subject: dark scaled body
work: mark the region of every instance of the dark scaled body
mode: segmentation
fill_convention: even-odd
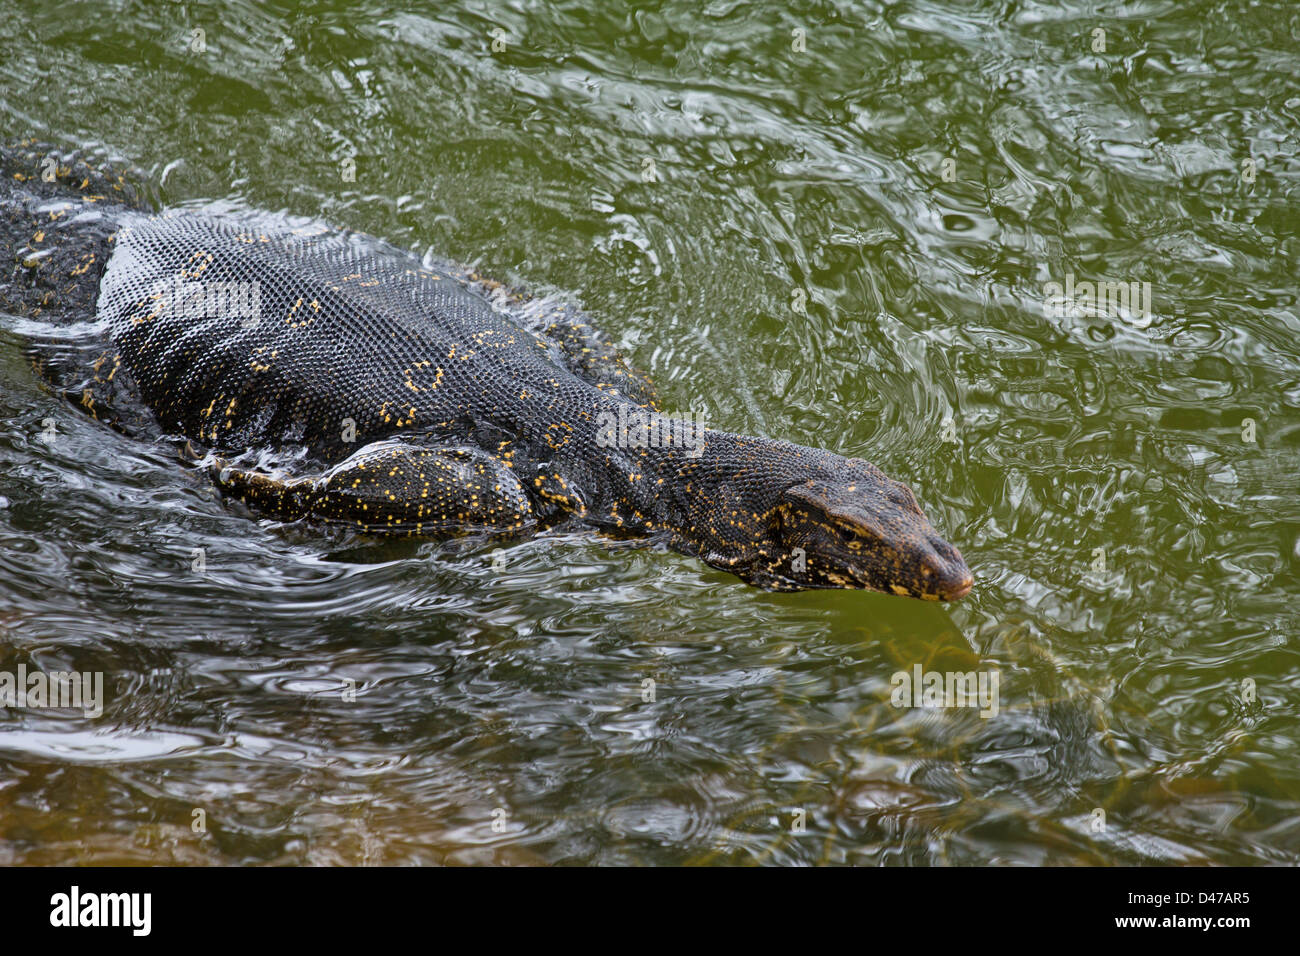
[[[519,530],[569,515],[597,529],[622,534],[662,533],[678,549],[766,588],[848,587],[951,600],[968,592],[971,578],[959,554],[935,533],[909,490],[864,461],[793,444],[708,430],[686,430],[659,412],[654,391],[581,316],[565,307],[501,311],[491,298],[506,291],[453,263],[424,263],[373,238],[283,216],[213,209],[148,213],[124,179],[77,162],[57,164],[54,177],[39,174],[50,153],[32,144],[0,155],[0,310],[58,325],[95,321],[92,344],[49,343],[33,352],[42,375],[93,415],[129,432],[185,438],[225,491],[274,518],[345,523],[366,531],[418,534]],[[298,473],[285,476],[231,465],[227,459],[258,449],[302,451]]]

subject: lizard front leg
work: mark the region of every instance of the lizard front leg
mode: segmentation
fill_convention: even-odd
[[[365,447],[321,476],[286,479],[217,462],[213,479],[224,493],[267,515],[288,521],[306,519],[354,526],[361,530],[433,535],[480,530],[503,531],[521,529],[535,522],[528,496],[510,468],[500,459],[472,446],[422,447],[399,442],[385,442]]]

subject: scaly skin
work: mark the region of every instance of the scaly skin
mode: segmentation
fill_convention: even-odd
[[[709,430],[687,432],[659,411],[653,390],[579,314],[549,306],[529,327],[496,311],[486,297],[494,294],[523,307],[523,297],[452,263],[425,264],[365,236],[264,215],[230,216],[203,211],[147,213],[124,177],[74,161],[58,163],[52,184],[38,177],[49,148],[32,144],[0,155],[0,309],[60,325],[99,316],[107,336],[89,345],[36,348],[38,371],[91,414],[131,433],[182,437],[224,491],[272,517],[348,524],[368,532],[437,535],[480,529],[515,533],[567,517],[614,535],[664,535],[674,548],[767,589],[862,588],[934,600],[960,598],[971,588],[971,576],[959,553],[935,532],[907,488],[864,461],[794,444]],[[309,469],[285,477],[234,466],[228,457],[258,449],[304,449]],[[251,281],[258,285],[258,315],[249,319],[221,297],[189,309],[186,288],[226,290]]]

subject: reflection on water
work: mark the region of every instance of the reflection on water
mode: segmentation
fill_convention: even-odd
[[[117,6],[91,18],[63,5],[0,5],[0,131],[104,149],[148,168],[160,202],[231,201],[316,215],[581,301],[656,379],[672,408],[702,412],[712,424],[862,455],[907,481],[977,574],[974,594],[956,606],[850,593],[763,594],[675,553],[563,531],[507,545],[495,569],[489,544],[388,543],[271,525],[224,503],[165,449],[114,435],[38,388],[12,322],[0,328],[0,670],[103,672],[105,712],[0,709],[0,862],[193,863],[1240,863],[1300,861],[1295,588],[1300,561],[1300,412],[1297,16],[1287,4],[1138,4],[1119,16],[1085,4],[586,4],[565,2],[420,13],[376,3]],[[894,707],[894,674],[998,673],[999,712]],[[1050,282],[1150,282],[1150,317],[1087,300],[1045,309]],[[32,76],[49,76],[59,95],[33,97]]]

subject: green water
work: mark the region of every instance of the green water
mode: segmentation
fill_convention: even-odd
[[[977,576],[973,595],[951,606],[846,591],[768,595],[677,554],[566,533],[511,544],[496,569],[487,550],[346,540],[238,514],[164,449],[117,436],[40,389],[8,324],[0,332],[0,669],[103,671],[104,713],[0,709],[0,863],[1236,863],[1300,861],[1297,572],[1300,568],[1300,212],[1300,9],[1286,3],[465,3],[0,3],[0,129],[138,163],[163,204],[228,200],[310,214],[581,302],[657,381],[670,409],[702,412],[713,425],[864,456],[907,482]],[[999,709],[893,707],[891,678],[915,668],[999,675]],[[1050,284],[1070,280],[1150,283],[1150,310],[1044,307]]]

